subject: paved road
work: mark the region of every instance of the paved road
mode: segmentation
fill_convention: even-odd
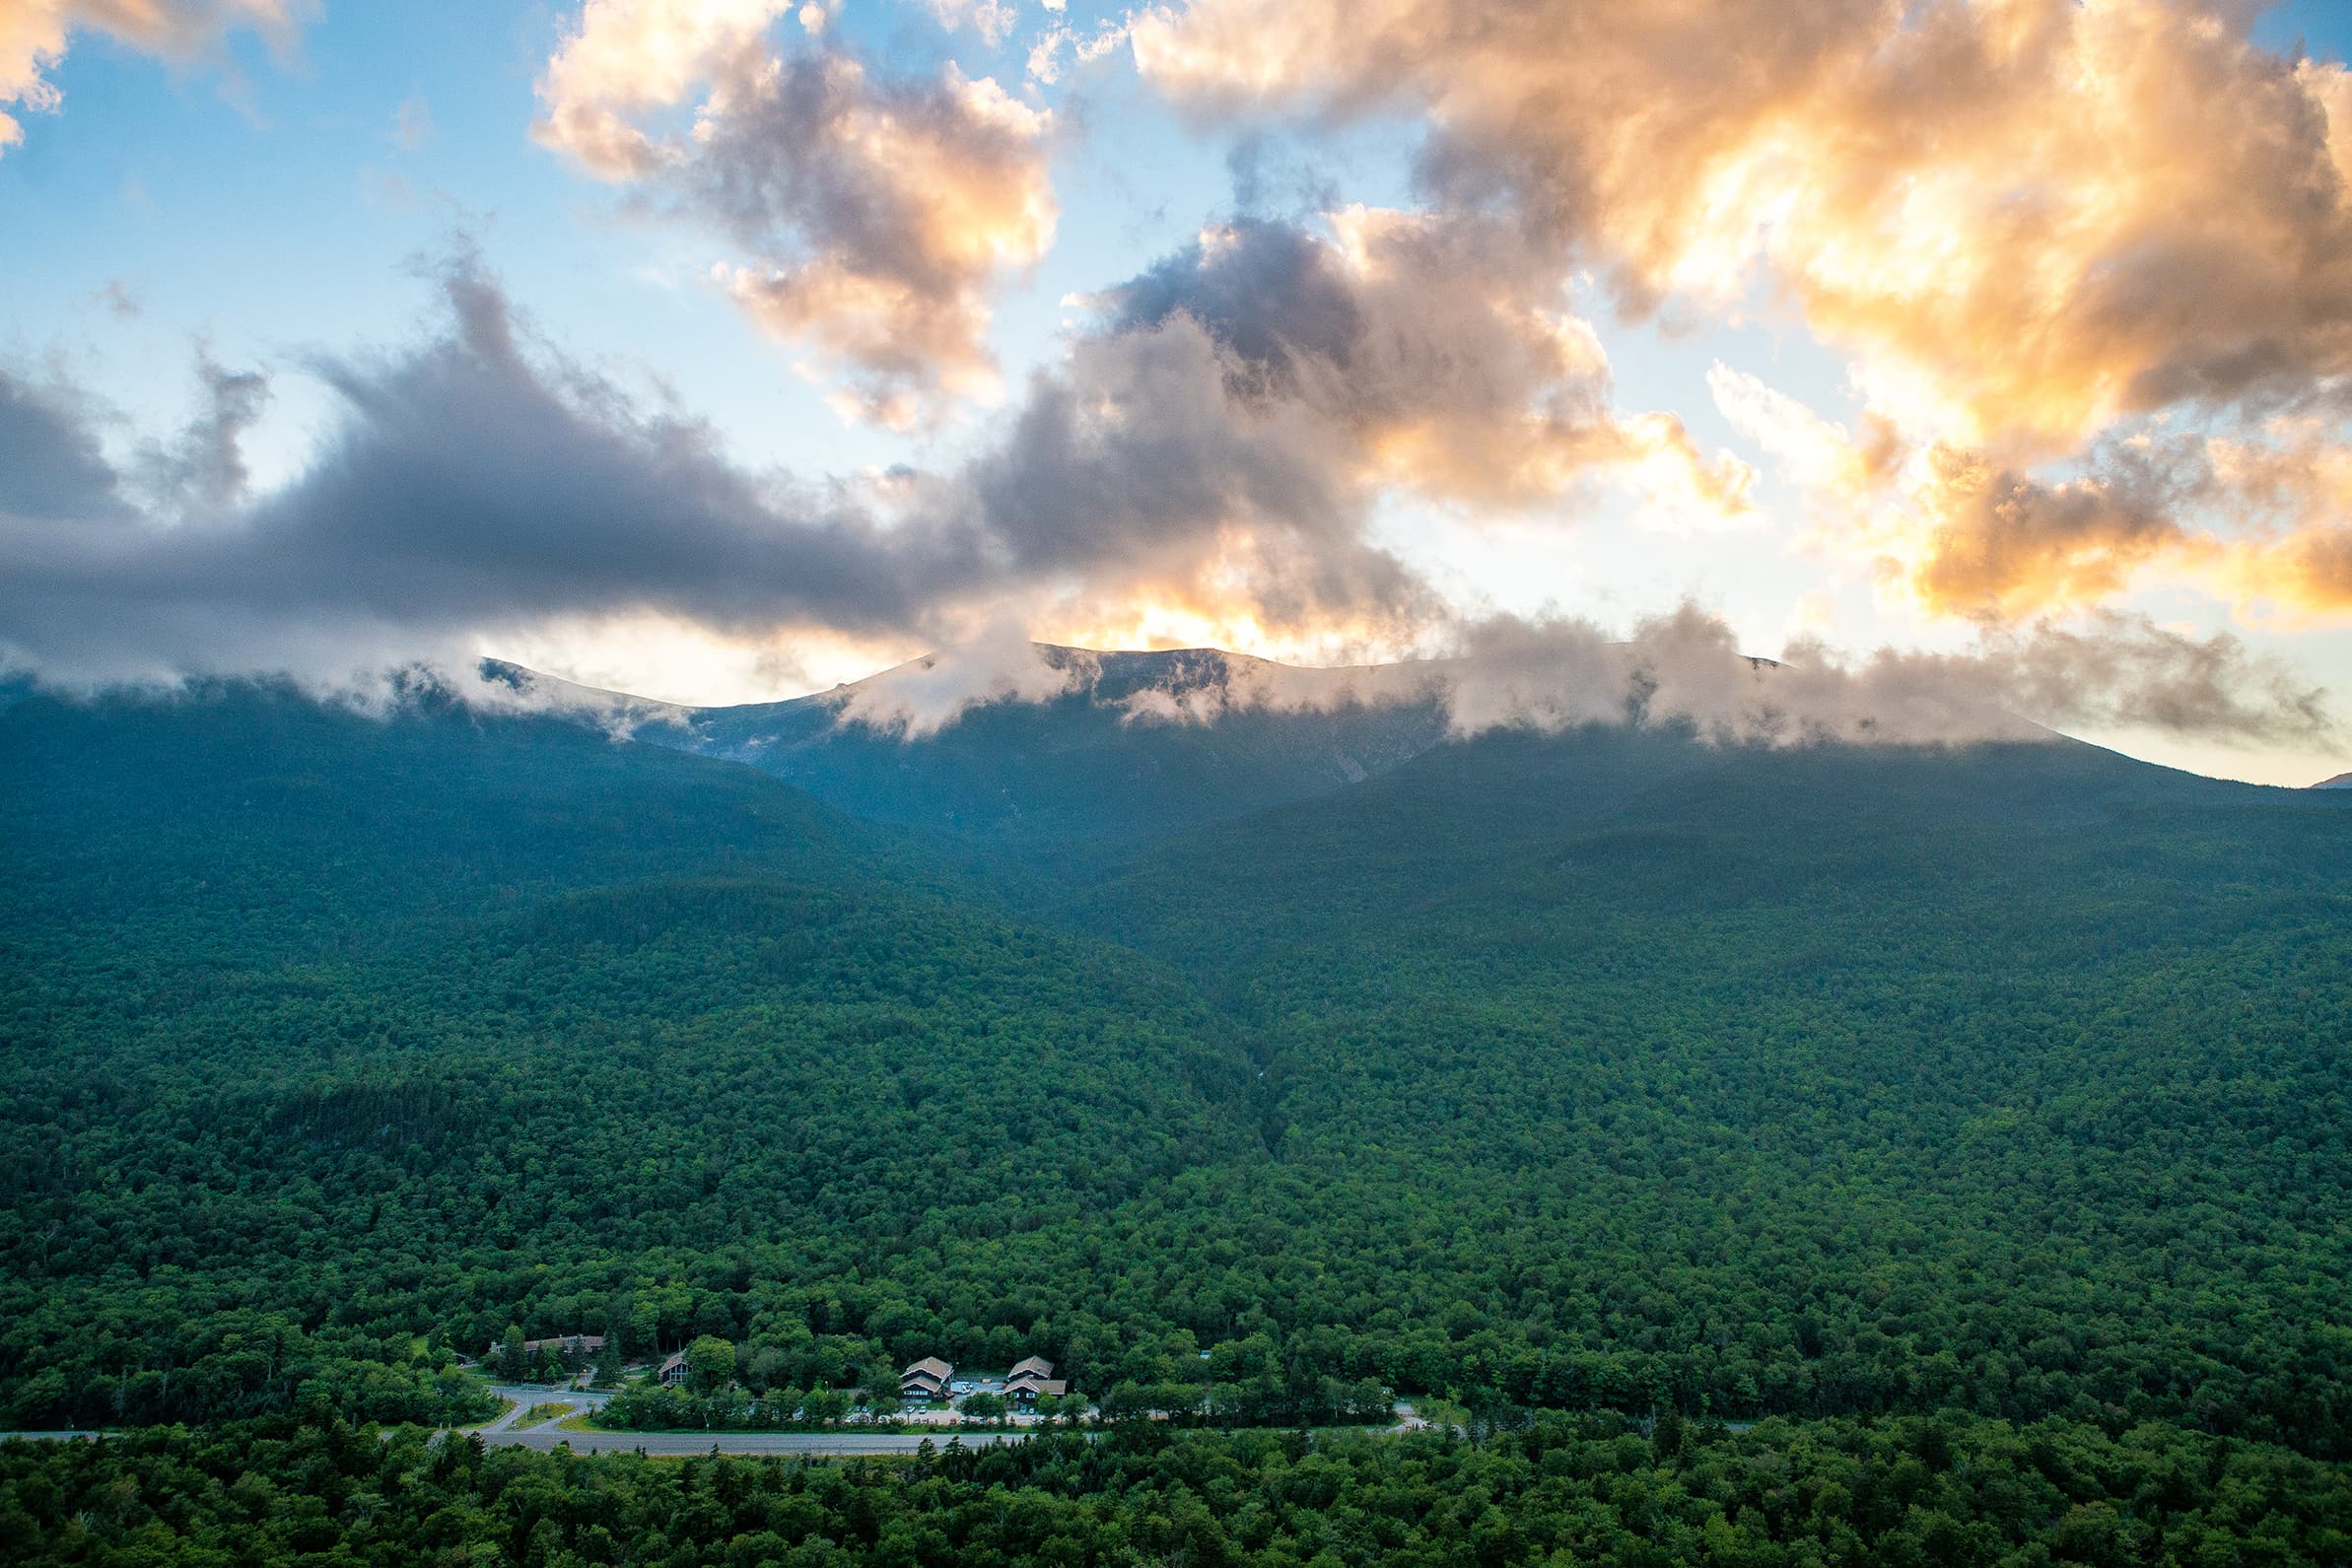
[[[882,1456],[912,1454],[926,1438],[920,1434],[717,1432],[706,1434],[680,1433],[613,1433],[566,1431],[549,1422],[531,1428],[498,1427],[480,1430],[487,1444],[519,1446],[545,1452],[567,1442],[579,1453],[642,1451],[652,1456],[698,1456],[717,1451],[732,1455]],[[932,1438],[935,1448],[945,1448],[948,1436],[960,1436],[965,1448],[1022,1441],[1027,1434],[1017,1432],[944,1434]],[[0,1441],[61,1441],[102,1436],[98,1431],[0,1431]]]
[[[714,1450],[730,1455],[880,1456],[913,1454],[926,1439],[918,1434],[794,1433],[751,1432],[672,1433],[588,1433],[543,1426],[529,1429],[484,1430],[485,1443],[520,1446],[548,1452],[561,1443],[569,1443],[576,1452],[642,1452],[657,1456],[708,1455]],[[950,1433],[929,1438],[935,1448],[945,1448],[947,1437],[960,1435],[965,1448],[1023,1441],[1025,1433]]]

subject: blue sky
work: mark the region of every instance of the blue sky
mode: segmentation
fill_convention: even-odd
[[[269,404],[242,443],[255,493],[294,484],[344,427],[344,406],[313,372],[320,362],[400,355],[437,328],[435,267],[470,245],[545,350],[709,422],[742,470],[829,477],[908,465],[940,473],[1003,438],[1033,371],[1054,372],[1092,318],[1069,301],[1129,279],[1238,213],[1232,159],[1247,137],[1265,179],[1259,212],[1328,237],[1321,205],[1415,208],[1432,199],[1412,171],[1429,125],[1404,99],[1363,112],[1222,113],[1143,76],[1124,43],[1048,85],[1026,76],[1029,49],[1049,28],[1088,38],[1125,13],[1024,6],[999,44],[923,7],[848,0],[819,37],[877,76],[929,82],[950,67],[1053,113],[1046,170],[1059,216],[1044,255],[990,282],[988,339],[1005,384],[997,406],[966,401],[910,430],[844,418],[827,400],[840,386],[806,343],[756,329],[710,272],[744,257],[740,240],[533,140],[537,85],[581,16],[575,5],[325,4],[276,46],[246,29],[182,59],[84,29],[43,75],[62,97],[56,113],[23,113],[24,141],[0,156],[0,226],[11,239],[0,347],[21,376],[77,389],[120,461],[200,412],[195,357],[269,373]],[[1668,301],[1660,315],[1628,322],[1593,270],[1569,260],[1557,284],[1607,351],[1615,409],[1678,417],[1701,459],[1727,453],[1754,469],[1752,504],[1735,527],[1655,527],[1654,500],[1605,472],[1532,502],[1395,489],[1375,497],[1367,528],[1463,612],[1559,610],[1622,626],[1690,598],[1726,618],[1743,645],[1767,653],[1808,629],[1846,648],[1969,647],[1976,623],[1892,600],[1868,568],[1802,541],[1811,498],[1709,392],[1717,364],[1754,376],[1856,431],[1870,394],[1855,384],[1853,347],[1824,332],[1767,275],[1734,304]],[[510,625],[478,636],[483,649],[569,662],[569,672],[691,700],[743,698],[840,678],[921,645],[926,627],[838,638],[807,629],[802,656],[747,664],[710,657],[710,640],[521,634]],[[2226,630],[2311,683],[2352,692],[2352,635],[2341,617],[2247,609],[2200,582],[2154,574],[2097,604],[2203,637]],[[2284,783],[2352,764],[2333,738],[2249,746],[2242,738],[2107,722],[2076,727],[2146,756]],[[2253,34],[2265,47],[2339,61],[2352,46],[2352,8],[2307,0],[2265,14]],[[649,127],[677,132],[693,115],[693,98],[646,113]],[[1342,639],[1271,638],[1274,652],[1345,651]],[[768,30],[778,50],[814,47],[789,15]],[[2036,454],[2054,482],[2084,469],[2063,452]]]

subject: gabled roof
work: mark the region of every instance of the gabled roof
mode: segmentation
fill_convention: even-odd
[[[593,1350],[601,1349],[605,1335],[584,1333],[521,1340],[519,1344],[522,1350],[529,1352],[548,1347],[563,1349],[578,1347]],[[490,1347],[489,1354],[497,1354],[505,1348],[503,1342],[494,1341]]]
[[[924,1377],[943,1381],[953,1374],[953,1365],[934,1356],[923,1358],[909,1365],[902,1373],[902,1380]]]
[[[1068,1383],[1064,1380],[1041,1380],[1032,1378],[1013,1383],[1008,1383],[1006,1391],[1007,1396],[1060,1397],[1068,1392]]]
[[[686,1360],[686,1352],[683,1348],[672,1353],[660,1363],[658,1371],[664,1373],[684,1364]]]
[[[1041,1378],[1050,1378],[1054,1370],[1054,1364],[1041,1356],[1029,1356],[1013,1366],[1007,1378],[1008,1382],[1032,1375]]]

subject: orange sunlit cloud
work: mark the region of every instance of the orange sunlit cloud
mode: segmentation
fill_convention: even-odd
[[[1139,16],[1131,34],[1139,70],[1176,101],[1201,112],[1332,116],[1418,105],[1431,126],[1421,163],[1440,214],[1487,224],[1499,209],[1555,273],[1597,265],[1630,309],[1790,310],[1823,342],[1844,353],[1864,408],[1861,437],[1809,450],[1784,421],[1779,453],[1807,488],[1892,511],[1849,531],[1917,604],[1962,613],[2021,614],[2108,597],[2155,563],[2179,567],[2229,539],[2234,519],[2209,508],[2201,525],[2169,512],[2167,488],[2095,472],[2045,475],[2043,464],[2101,462],[2147,418],[2223,416],[2321,396],[2352,367],[2352,79],[2341,66],[2272,54],[2249,39],[2244,13],[2141,0],[1947,0],[1922,6],[1835,0],[1796,11],[1724,0],[1554,0],[1500,11],[1425,0],[1195,0]],[[2332,536],[2320,531],[2237,548],[2238,569],[2285,599],[2325,601]]]

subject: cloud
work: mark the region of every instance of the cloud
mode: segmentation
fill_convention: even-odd
[[[1826,0],[1791,11],[1725,0],[1657,8],[1640,0],[1540,0],[1511,8],[1402,0],[1366,7],[1331,0],[1197,0],[1139,18],[1132,45],[1144,76],[1203,112],[1364,113],[1410,106],[1430,116],[1422,177],[1449,206],[1508,207],[1535,241],[1609,270],[1623,298],[1639,307],[1670,294],[1721,306],[1744,300],[1761,272],[1827,340],[1849,348],[1874,401],[1955,444],[2064,448],[2121,415],[2188,402],[2290,395],[2352,367],[2352,90],[2343,68],[2269,54],[2248,36],[2251,9],[2120,0],[1888,5],[1879,0]]]
[[[1103,297],[1098,315],[971,455],[939,470],[810,481],[742,470],[701,423],[586,371],[518,329],[503,296],[466,253],[440,274],[445,323],[418,346],[393,356],[317,356],[308,367],[340,400],[339,422],[301,476],[267,495],[247,496],[240,441],[270,389],[265,375],[198,361],[206,411],[188,430],[112,468],[68,392],[4,381],[27,469],[8,481],[33,499],[0,517],[0,637],[16,661],[66,673],[150,675],[453,654],[468,640],[640,615],[759,641],[813,630],[871,640],[966,640],[1016,601],[1031,622],[1060,627],[1126,622],[1141,605],[1238,637],[1407,646],[1445,612],[1429,585],[1372,536],[1378,498],[1399,483],[1438,496],[1542,498],[1591,465],[1620,464],[1643,428],[1609,413],[1605,365],[1573,322],[1505,297],[1450,317],[1484,349],[1474,362],[1448,352],[1449,318],[1412,309],[1417,279],[1456,258],[1422,251],[1411,227],[1362,226],[1361,256],[1286,226],[1227,230]],[[1487,454],[1474,466],[1450,448],[1475,443]]]
[[[243,28],[259,32],[277,47],[286,47],[314,7],[306,0],[13,0],[0,8],[0,105],[45,113],[59,110],[63,95],[44,75],[66,55],[73,33],[96,30],[134,49],[183,64],[215,54],[228,33]],[[23,123],[0,106],[0,152],[23,141]]]
[[[2190,553],[2224,591],[2240,599],[2269,603],[2312,618],[2352,617],[2352,447],[2317,420],[2286,417],[2271,423],[2260,439],[2216,441],[2209,448],[2215,485],[2237,498],[2238,510],[2254,517],[2256,525],[2246,537],[2198,541]]]
[[[2252,745],[2302,745],[2343,738],[2323,693],[2226,634],[2200,638],[2118,613],[1983,630],[1966,652],[1933,653],[1888,649],[1853,658],[1813,638],[1798,639],[1774,660],[1745,653],[1725,621],[1688,604],[1618,635],[1583,619],[1499,616],[1457,621],[1446,630],[1443,657],[1360,668],[1311,669],[1220,654],[1173,667],[1161,684],[1104,694],[1102,659],[1084,651],[1038,647],[1008,618],[978,638],[843,689],[835,698],[840,720],[911,738],[936,733],[982,703],[1049,703],[1077,693],[1136,723],[1206,724],[1239,712],[1316,712],[1437,704],[1455,739],[1510,729],[1555,733],[1590,725],[1688,729],[1706,745],[1786,747],[1824,744],[1936,746],[2052,739],[2050,726],[2147,729]]]
[[[1485,238],[1507,230],[1525,271],[1559,281],[1589,268],[1628,313],[1691,318],[1792,314],[1846,361],[1862,408],[1849,431],[1730,371],[1715,376],[1717,404],[1837,517],[1812,543],[1860,555],[1897,598],[1944,615],[2027,617],[2099,603],[2161,575],[2315,614],[2341,611],[2342,529],[2312,511],[2291,530],[2262,516],[2263,497],[2222,473],[2224,447],[2304,451],[2272,434],[2279,419],[2316,421],[2330,449],[2352,448],[2352,78],[2342,65],[2268,52],[2249,34],[2258,7],[2167,0],[1822,1],[1790,9],[1726,0],[1536,0],[1508,7],[1430,0],[1191,0],[1141,12],[1130,36],[1141,73],[1201,121],[1242,130],[1418,114],[1423,227]],[[1479,297],[1485,275],[1430,277],[1436,296]],[[1693,474],[1692,455],[1668,440],[1673,470]]]
[[[2342,740],[2325,694],[2225,634],[2201,638],[2119,613],[1982,630],[1972,649],[1945,654],[1888,649],[1853,658],[1813,638],[1798,639],[1774,660],[1745,653],[1725,621],[1688,604],[1618,635],[1584,619],[1500,616],[1458,621],[1447,630],[1443,657],[1365,667],[1315,670],[1221,654],[1175,665],[1158,684],[1105,694],[1097,655],[1035,646],[1007,619],[981,638],[845,688],[837,699],[840,720],[913,738],[937,732],[983,702],[1048,703],[1078,693],[1137,724],[1207,724],[1241,712],[1316,712],[1436,704],[1455,739],[1508,729],[1555,733],[1592,725],[1686,729],[1706,745],[1784,747],[1828,744],[1926,746],[2051,740],[2053,727],[2141,728],[2244,744],[2290,746]]]
[[[605,179],[632,183],[643,199],[727,238],[742,258],[713,271],[750,319],[777,336],[815,347],[849,377],[844,409],[899,428],[937,417],[955,398],[993,398],[999,379],[986,340],[995,289],[1045,255],[1059,219],[1047,170],[1052,115],[1014,100],[990,78],[969,79],[951,64],[929,78],[881,74],[846,50],[813,45],[787,58],[767,47],[767,28],[787,7],[767,0],[699,5],[642,0],[590,0],[538,84],[543,112],[533,136]],[[700,94],[690,132],[649,130],[645,122]]]
[[[1010,34],[1018,19],[1017,7],[1006,0],[924,0],[941,28],[952,30],[969,27],[991,47],[1001,46]]]
[[[909,739],[924,738],[955,723],[972,707],[995,702],[1044,703],[1091,685],[1099,670],[1098,661],[1083,651],[1045,648],[1030,641],[1017,620],[1001,618],[976,637],[843,688],[836,696],[837,720]]]
[[[130,514],[117,475],[106,458],[97,435],[95,411],[69,387],[40,387],[13,376],[0,377],[0,515],[45,523],[80,518],[117,520]]]
[[[156,459],[173,494],[148,513],[122,499],[137,483],[107,467],[85,417],[17,380],[0,380],[0,447],[35,454],[0,482],[0,642],[17,660],[60,678],[167,678],[191,671],[348,669],[452,651],[468,635],[557,617],[657,611],[726,629],[809,621],[854,628],[909,626],[924,595],[970,572],[969,542],[927,535],[918,521],[893,531],[839,493],[746,473],[726,461],[706,426],[631,395],[550,353],[526,353],[500,293],[463,257],[442,277],[449,326],[413,351],[388,358],[324,358],[311,365],[341,401],[341,422],[298,480],[218,511],[242,479],[233,446],[258,388],[210,370],[211,405],[195,427]]]
[[[410,151],[419,149],[432,139],[435,129],[429,102],[422,96],[411,96],[398,105],[394,116],[393,139],[400,148]]]
[[[632,120],[637,113],[673,107],[711,80],[726,62],[756,51],[767,27],[789,8],[786,0],[585,0],[578,24],[548,62],[536,88],[543,112],[531,129],[535,141],[571,157],[602,178],[617,180],[645,177],[686,154],[675,141],[657,141]]]
[[[503,294],[463,253],[439,274],[444,320],[421,344],[395,355],[315,357],[307,365],[341,404],[337,423],[297,479],[261,496],[247,496],[239,441],[269,390],[263,375],[199,361],[206,409],[188,430],[114,467],[95,434],[99,417],[69,390],[0,375],[0,656],[61,678],[166,678],[182,672],[353,667],[429,656],[457,661],[475,638],[607,618],[656,615],[735,638],[773,638],[798,628],[865,639],[953,640],[992,620],[1010,597],[1044,615],[1140,602],[1235,606],[1270,628],[1357,617],[1410,627],[1430,613],[1425,588],[1398,561],[1366,540],[1366,494],[1305,413],[1237,394],[1234,362],[1189,317],[1081,339],[1066,363],[1035,375],[1019,413],[974,456],[943,471],[815,480],[749,472],[728,459],[706,425],[575,365],[517,326]]]
[[[213,360],[208,350],[198,350],[196,372],[203,395],[201,412],[171,446],[151,445],[142,455],[144,488],[164,509],[210,514],[226,510],[243,498],[249,476],[242,454],[242,439],[266,406],[270,393],[270,377],[258,371],[229,371]]]
[[[113,464],[96,434],[104,416],[68,388],[0,374],[0,659],[68,682],[280,670],[321,683],[421,658],[461,670],[482,638],[649,617],[749,645],[803,634],[934,643],[947,654],[852,693],[844,716],[900,733],[931,733],[975,701],[1046,699],[1085,682],[1085,671],[1036,656],[1024,629],[1138,605],[1187,607],[1265,634],[1342,630],[1361,644],[1423,644],[1456,623],[1442,599],[1372,537],[1371,507],[1390,484],[1476,496],[1526,483],[1400,458],[1394,431],[1424,428],[1490,442],[1497,466],[1565,472],[1570,455],[1607,463],[1617,428],[1598,370],[1559,329],[1453,373],[1430,354],[1381,264],[1362,269],[1331,239],[1268,227],[1224,232],[1101,297],[1097,318],[976,454],[950,468],[819,480],[744,470],[697,419],[576,365],[534,338],[468,253],[441,269],[442,324],[406,351],[310,359],[342,410],[307,469],[280,489],[251,495],[239,447],[270,389],[268,374],[197,360],[203,407],[186,430]],[[2255,739],[2320,723],[2318,702],[2225,639],[2199,643],[2119,619],[2044,625],[2024,641],[1989,631],[1972,663],[1887,654],[1857,666],[1809,648],[1759,679],[1719,624],[1687,613],[1637,630],[1627,652],[1588,627],[1497,621],[1459,630],[1461,674],[1449,664],[1227,683],[1214,704],[1425,701],[1441,677],[1459,729],[1606,720],[1631,703],[1727,740],[1925,739],[2001,732],[1985,715],[2011,711],[2054,722],[2136,722]],[[1206,696],[1128,705],[1132,720],[1202,718]],[[1507,435],[1487,431],[1517,399],[1535,411]]]
[[[2352,611],[2352,583],[2344,577],[2346,514],[2352,514],[2352,448],[2324,419],[2286,415],[2234,438],[2157,428],[2103,438],[2088,447],[2063,478],[2045,478],[1996,464],[1984,450],[1907,443],[1888,421],[1867,413],[1858,438],[1753,376],[1717,364],[1708,376],[1718,407],[1737,429],[1776,456],[1813,508],[1815,540],[1867,558],[1897,598],[1937,613],[2011,618],[2111,598],[2156,568],[2197,579],[2236,600],[2283,605],[2316,617]]]
[[[1330,239],[1287,222],[1246,218],[1209,229],[1195,244],[1096,299],[1113,335],[1189,319],[1226,356],[1230,391],[1245,402],[1293,410],[1337,468],[1360,484],[1397,486],[1479,508],[1520,508],[1554,503],[1600,476],[1633,482],[1662,516],[1684,509],[1721,519],[1744,513],[1748,475],[1735,458],[1704,456],[1671,415],[1621,416],[1612,410],[1609,362],[1590,326],[1566,308],[1558,284],[1505,233],[1436,222],[1425,215],[1353,207],[1333,215]]]
[[[2106,612],[2072,624],[2043,621],[2022,629],[1987,628],[1967,653],[1885,650],[1854,660],[1814,640],[1800,640],[1774,660],[1746,656],[1723,621],[1689,606],[1643,622],[1623,642],[1585,621],[1498,618],[1465,626],[1442,678],[1453,731],[1461,736],[1516,727],[1553,732],[1587,724],[1688,725],[1707,743],[1775,746],[1825,743],[1933,745],[2039,738],[2039,724],[2073,727],[2138,726],[2252,744],[2294,745],[2341,738],[2324,694],[2224,634],[2200,640],[2139,619]]]
[[[1982,449],[1909,445],[1885,419],[1866,414],[1859,438],[1752,376],[1717,365],[1708,376],[1718,407],[1736,428],[1777,456],[1815,509],[1814,540],[1869,558],[1884,584],[1908,603],[1947,615],[2012,617],[2109,598],[2126,588],[2138,568],[2175,553],[2188,535],[2181,516],[2209,492],[2201,443],[2192,438],[2104,442],[2090,451],[2079,473],[2048,481],[1995,463]]]
[[[676,176],[692,208],[719,223],[756,262],[724,270],[729,292],[752,319],[779,336],[812,343],[850,369],[857,411],[897,428],[933,417],[941,398],[995,396],[999,378],[986,339],[995,283],[1043,257],[1059,219],[1044,164],[1050,115],[1011,100],[992,79],[969,80],[950,64],[936,80],[883,81],[847,56],[831,54],[776,63],[727,87],[706,110],[697,156]]]
[[[143,314],[143,307],[137,296],[123,279],[111,277],[94,298],[118,320],[134,320]]]

